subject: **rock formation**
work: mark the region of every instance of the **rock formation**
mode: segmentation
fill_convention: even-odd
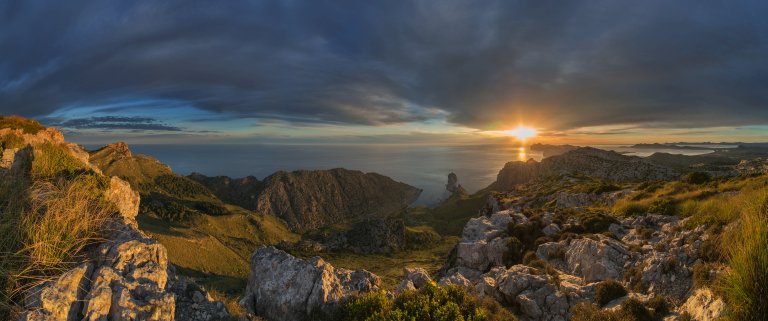
[[[705,312],[716,316],[722,312],[721,300],[701,292],[691,297],[693,266],[699,259],[700,248],[707,237],[702,226],[692,230],[682,228],[686,223],[675,216],[649,215],[628,218],[609,226],[611,237],[601,234],[574,235],[559,241],[541,243],[534,249],[538,262],[529,266],[518,264],[508,266],[505,261],[512,228],[517,225],[534,226],[542,230],[540,235],[557,236],[561,231],[582,224],[578,219],[571,218],[566,222],[556,223],[551,214],[530,218],[515,210],[502,210],[490,215],[471,219],[466,225],[457,249],[455,262],[449,263],[439,283],[460,285],[482,296],[492,297],[505,305],[520,307],[521,320],[568,320],[571,307],[580,302],[592,302],[595,297],[595,287],[600,281],[615,280],[624,282],[627,288],[642,288],[647,294],[639,296],[645,300],[654,296],[663,296],[675,302],[706,301],[714,312]]]
[[[539,162],[531,160],[524,162],[517,161],[507,163],[497,176],[494,187],[499,190],[511,190],[515,185],[525,183],[540,178],[562,175],[587,176],[597,179],[619,182],[657,181],[670,180],[679,177],[679,173],[672,169],[648,162],[639,157],[627,156],[615,152],[586,147],[582,147],[560,155],[546,158]]]
[[[24,294],[24,311],[19,320],[34,321],[63,321],[152,320],[162,321],[173,320],[220,320],[227,317],[228,313],[222,303],[211,301],[205,292],[191,281],[175,274],[175,269],[168,261],[165,247],[138,230],[135,218],[138,213],[140,196],[128,183],[116,177],[111,177],[103,198],[112,203],[117,211],[106,227],[105,240],[87,253],[82,263],[49,281],[34,287]],[[99,175],[100,170],[89,162],[89,154],[79,146],[65,142],[62,135],[54,129],[41,130],[34,135],[2,128],[0,135],[17,135],[25,148],[3,149],[3,156],[8,151],[14,155],[3,160],[1,171],[28,170],[31,157],[40,156],[42,144],[53,144],[81,162],[84,166]],[[189,301],[196,301],[194,305],[185,303]]]
[[[305,321],[310,314],[331,314],[343,301],[351,296],[379,290],[381,281],[376,275],[364,270],[352,271],[334,267],[318,257],[305,260],[294,257],[285,252],[272,247],[259,247],[251,256],[251,269],[245,294],[240,303],[251,313],[275,321]]]
[[[190,177],[207,186],[218,196],[226,201],[261,213],[270,214],[283,219],[293,231],[302,232],[319,228],[332,224],[348,223],[367,218],[384,217],[411,204],[419,197],[421,190],[378,174],[342,169],[313,171],[276,172],[260,182],[250,178],[233,180],[226,177],[208,178],[199,174]]]
[[[458,192],[460,187],[458,183],[458,178],[456,174],[452,172],[448,174],[448,181],[446,185],[446,191],[447,191],[452,194]]]

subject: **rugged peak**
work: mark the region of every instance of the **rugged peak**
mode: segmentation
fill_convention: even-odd
[[[94,155],[99,155],[98,157],[110,156],[114,159],[128,158],[133,157],[128,145],[124,142],[118,142],[116,143],[108,144],[95,152]]]
[[[677,178],[680,174],[671,168],[651,163],[639,157],[623,155],[613,151],[608,151],[590,147],[581,147],[562,154],[546,158],[539,162],[532,161],[524,162],[516,161],[507,163],[499,173],[495,185],[496,189],[507,190],[518,184],[525,183],[538,178],[562,175],[582,175],[609,181],[624,182],[631,182],[648,180],[655,181],[668,180]]]

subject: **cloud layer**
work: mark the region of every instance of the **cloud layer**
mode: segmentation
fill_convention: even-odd
[[[741,126],[768,123],[768,27],[762,13],[768,12],[768,1],[645,0],[543,1],[486,0],[410,1],[163,1],[72,0],[67,1],[11,0],[0,2],[0,113],[44,116],[70,106],[108,104],[135,99],[177,101],[225,117],[274,119],[292,122],[364,125],[381,125],[446,118],[451,123],[481,129],[498,129],[518,121],[532,122],[552,130],[622,124],[663,127]],[[105,128],[116,125],[171,130],[179,128],[154,121],[73,119],[72,128]]]

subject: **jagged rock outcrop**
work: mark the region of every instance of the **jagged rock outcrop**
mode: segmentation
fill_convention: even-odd
[[[113,219],[106,223],[104,241],[84,253],[82,263],[49,281],[33,287],[24,294],[23,311],[19,320],[34,321],[107,321],[130,320],[165,321],[177,319],[181,320],[204,321],[221,320],[229,316],[222,302],[214,302],[190,280],[176,274],[173,266],[169,263],[165,247],[139,230],[135,219],[139,209],[140,197],[127,182],[112,176],[103,197],[115,205],[116,212]],[[98,175],[102,172],[89,162],[89,154],[79,146],[65,142],[61,133],[53,129],[40,130],[35,134],[27,134],[22,131],[2,129],[0,135],[15,135],[16,144],[27,147],[2,150],[4,169],[12,172],[15,168],[29,171],[29,161],[46,153],[45,144],[52,144],[62,151],[82,162],[84,167]],[[195,301],[195,305],[183,304],[188,301]],[[13,156],[5,157],[8,150]]]
[[[332,313],[343,301],[351,296],[379,290],[381,282],[377,276],[365,270],[352,271],[335,267],[318,257],[304,260],[272,247],[258,247],[251,257],[251,270],[244,296],[240,303],[251,313],[273,321],[304,321],[310,313]]]
[[[347,223],[368,218],[384,217],[411,204],[419,197],[421,190],[382,175],[338,168],[339,169],[311,171],[277,172],[267,177],[261,182],[249,178],[238,180],[234,180],[224,177],[210,178],[197,174],[190,177],[207,186],[218,196],[228,202],[262,213],[274,215],[284,220],[293,231],[302,232],[319,228],[332,224]],[[247,197],[236,197],[242,195]]]
[[[99,245],[91,260],[65,273],[55,281],[36,288],[28,294],[28,312],[23,315],[21,320],[51,320],[74,321],[86,320],[90,321],[123,320],[221,320],[229,315],[221,302],[213,302],[207,297],[196,302],[195,306],[187,305],[180,309],[180,303],[194,300],[193,294],[186,290],[190,283],[186,278],[175,275],[173,266],[168,262],[166,248],[138,230],[134,219],[138,211],[139,195],[124,182],[113,176],[109,189],[106,193],[108,199],[113,201],[120,212],[120,219],[114,222],[109,240]],[[194,313],[202,309],[207,313]]]
[[[700,247],[708,238],[703,227],[692,229],[683,228],[687,223],[677,217],[651,214],[623,219],[609,226],[607,235],[587,233],[579,235],[570,233],[560,240],[537,244],[535,250],[536,260],[529,266],[519,264],[509,267],[505,265],[504,256],[509,250],[506,245],[512,234],[513,226],[521,224],[529,234],[531,226],[541,230],[541,234],[557,239],[564,230],[579,230],[582,223],[578,218],[555,219],[555,213],[544,213],[535,217],[528,217],[514,210],[502,210],[490,215],[471,219],[466,225],[457,249],[455,263],[445,268],[438,284],[456,284],[482,295],[492,297],[506,305],[519,307],[521,320],[568,320],[570,308],[581,302],[594,302],[596,284],[608,280],[617,280],[630,289],[643,289],[642,301],[655,296],[665,297],[678,306],[687,300],[703,300],[716,301],[701,294],[699,299],[691,298],[693,266],[699,259]]]
[[[612,151],[608,151],[587,147],[582,147],[563,154],[546,158],[539,162],[532,160],[525,162],[516,161],[507,163],[497,176],[494,188],[501,190],[508,190],[519,184],[528,182],[540,178],[561,175],[587,176],[597,179],[620,182],[656,181],[669,180],[679,177],[680,173],[672,169],[648,162],[639,157],[623,155]]]

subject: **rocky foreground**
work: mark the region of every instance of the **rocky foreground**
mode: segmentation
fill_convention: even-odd
[[[225,319],[229,315],[222,302],[213,301],[206,292],[192,281],[176,274],[173,265],[169,263],[166,248],[139,230],[135,218],[138,213],[140,197],[125,181],[113,176],[103,197],[118,210],[106,228],[105,240],[88,253],[82,264],[65,272],[55,279],[32,288],[24,295],[23,312],[20,320],[33,321],[58,321],[149,320],[157,321],[178,320],[204,321]],[[90,163],[88,153],[79,146],[65,142],[61,133],[54,129],[44,129],[32,135],[21,130],[0,129],[0,138],[12,136],[18,140],[17,147],[3,147],[0,174],[0,179],[15,179],[20,175],[28,175],[32,159],[41,156],[39,147],[46,144],[60,148],[67,154],[82,163],[88,170],[100,175],[99,169]]]

